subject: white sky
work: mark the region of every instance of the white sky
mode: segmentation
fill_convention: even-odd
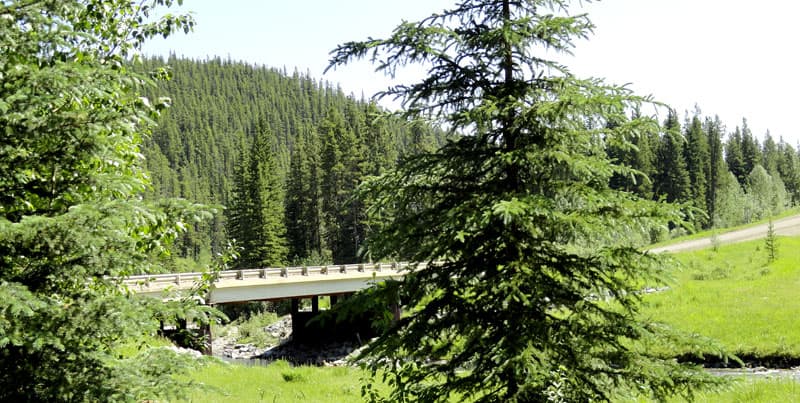
[[[681,116],[698,104],[704,115],[719,115],[730,131],[746,117],[753,133],[760,138],[768,129],[776,140],[781,136],[794,147],[800,140],[800,120],[795,118],[799,105],[793,100],[800,91],[800,56],[796,42],[800,37],[800,2],[793,0],[608,0],[583,6],[597,27],[590,40],[578,42],[574,57],[565,62],[577,76],[603,77],[615,84],[629,84],[638,94],[649,95],[676,108]],[[354,64],[323,75],[331,49],[346,41],[386,36],[402,19],[414,21],[454,4],[454,0],[316,0],[294,1],[232,0],[187,0],[182,10],[193,10],[197,24],[195,32],[152,42],[145,50],[148,54],[166,54],[171,50],[177,54],[200,59],[215,56],[292,70],[309,71],[314,78],[340,84],[345,92],[369,96],[391,84],[389,79],[374,73],[367,63]],[[414,74],[398,77],[407,80]]]

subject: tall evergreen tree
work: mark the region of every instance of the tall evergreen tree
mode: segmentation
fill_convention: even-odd
[[[685,140],[681,133],[680,123],[674,110],[670,110],[663,127],[663,132],[661,136],[656,155],[656,174],[654,182],[654,193],[657,198],[664,197],[667,202],[684,202],[689,200],[691,196],[691,184],[684,154],[684,148]]]
[[[778,145],[776,144],[769,131],[766,131],[765,138],[762,148],[761,156],[762,156],[761,164],[771,176],[778,174],[778,167],[781,156],[778,149]]]
[[[741,132],[741,148],[745,173],[748,174],[752,172],[756,165],[760,165],[762,159],[761,154],[760,146],[757,139],[754,137],[747,124],[747,120],[743,118]]]
[[[286,229],[284,223],[284,197],[283,180],[280,172],[272,138],[265,122],[260,121],[256,126],[255,141],[247,154],[243,157],[235,181],[235,200],[228,209],[229,220],[231,224],[231,235],[242,249],[236,265],[241,268],[274,267],[286,263],[288,251],[286,244]]]
[[[323,172],[321,188],[323,197],[324,230],[327,244],[331,251],[334,263],[353,263],[360,261],[359,250],[365,239],[364,212],[363,203],[354,197],[354,192],[362,178],[364,147],[352,129],[347,126],[341,113],[332,108],[320,128],[321,135],[324,140],[321,161]]]
[[[690,200],[694,207],[701,210],[701,214],[695,216],[696,223],[705,228],[711,222],[708,218],[703,216],[708,212],[707,198],[708,190],[708,175],[710,168],[709,146],[707,136],[703,129],[703,124],[697,111],[686,128],[686,145],[685,152],[686,166],[690,181]]]
[[[711,225],[716,225],[717,217],[717,202],[718,198],[717,194],[723,185],[723,181],[728,174],[728,170],[723,155],[722,137],[724,132],[724,128],[718,116],[713,119],[706,118],[705,123],[705,130],[709,147],[709,161],[707,174],[708,182],[708,191],[706,197],[706,203],[708,215],[711,220]]]
[[[729,170],[737,179],[737,180],[741,186],[746,182],[746,178],[750,171],[746,166],[742,149],[742,133],[738,125],[728,138],[725,144],[725,160]]]
[[[289,258],[297,263],[312,257],[321,258],[322,254],[322,245],[320,232],[321,226],[321,205],[319,169],[319,149],[315,130],[309,128],[307,133],[295,142],[295,147],[292,151],[290,169],[287,179],[285,222],[287,229],[287,239],[289,246]]]
[[[669,205],[640,199],[630,193],[610,189],[607,184],[612,174],[624,170],[607,159],[603,141],[626,141],[633,130],[650,130],[653,122],[647,119],[626,120],[631,108],[643,101],[623,88],[608,86],[597,80],[578,80],[559,64],[535,55],[543,49],[568,52],[574,38],[586,35],[592,27],[586,16],[565,16],[566,1],[465,0],[418,23],[402,23],[388,38],[343,44],[333,53],[333,67],[366,55],[376,61],[379,69],[392,73],[398,66],[420,62],[429,68],[422,82],[388,89],[388,96],[400,96],[411,116],[429,115],[466,134],[434,152],[405,159],[396,171],[370,183],[363,192],[377,199],[372,211],[386,215],[389,221],[369,243],[376,257],[397,256],[428,264],[428,268],[408,272],[400,289],[411,308],[391,329],[367,347],[362,356],[372,357],[373,373],[388,376],[393,389],[386,400],[397,402],[462,400],[489,402],[545,402],[554,394],[567,401],[610,400],[615,386],[629,386],[662,397],[691,388],[712,377],[632,345],[664,329],[641,322],[637,310],[639,281],[658,267],[659,256],[644,253],[624,243],[631,229],[677,219],[678,211]],[[615,295],[613,305],[595,296]],[[379,399],[368,385],[367,397]],[[608,121],[620,124],[604,130]]]
[[[781,156],[778,163],[778,172],[785,185],[791,201],[795,204],[800,202],[800,159],[795,151],[791,146],[787,144],[781,139],[778,145],[779,152]]]

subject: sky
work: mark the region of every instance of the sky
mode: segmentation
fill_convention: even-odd
[[[800,46],[796,43],[800,36],[800,2],[792,0],[606,0],[581,4],[575,1],[571,13],[587,12],[596,27],[589,39],[576,42],[573,56],[562,60],[576,76],[605,78],[608,83],[626,84],[638,94],[648,95],[675,108],[682,118],[699,107],[703,116],[719,116],[730,132],[745,119],[753,134],[762,139],[768,129],[777,142],[780,137],[796,148],[800,141],[799,106],[794,101],[800,93]],[[339,44],[349,41],[385,37],[402,20],[415,21],[455,4],[453,0],[316,0],[294,1],[232,0],[186,0],[182,7],[171,12],[192,11],[197,24],[193,33],[155,40],[146,46],[145,53],[155,55],[175,54],[198,59],[217,56],[310,74],[313,78],[340,85],[347,94],[369,97],[392,84],[414,80],[424,73],[420,70],[408,70],[393,79],[378,73],[366,62],[351,64],[323,74],[329,59],[329,52]],[[384,100],[384,106],[393,108],[397,105]]]

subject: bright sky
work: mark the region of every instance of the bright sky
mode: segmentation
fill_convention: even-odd
[[[615,84],[629,84],[638,94],[649,94],[677,109],[681,117],[697,104],[705,115],[718,115],[731,131],[746,117],[753,133],[761,139],[768,129],[776,140],[780,137],[795,147],[800,140],[799,109],[793,100],[800,92],[800,55],[795,51],[800,34],[800,24],[797,20],[800,3],[792,0],[606,0],[584,6],[597,28],[590,40],[578,42],[574,58],[564,61],[578,77],[602,77]],[[310,72],[312,77],[341,85],[344,92],[369,96],[393,83],[388,78],[373,72],[367,63],[354,64],[323,75],[329,57],[328,52],[342,42],[385,36],[403,19],[414,21],[454,4],[454,0],[316,0],[294,1],[232,0],[187,0],[181,10],[193,10],[197,24],[195,32],[152,42],[145,50],[149,54],[167,54],[171,49],[178,55],[202,59],[215,56],[270,66]],[[397,77],[406,82],[413,74]]]

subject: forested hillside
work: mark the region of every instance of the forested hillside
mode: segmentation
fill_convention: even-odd
[[[159,90],[146,95],[152,99],[168,96],[172,101],[143,150],[154,184],[153,197],[181,197],[197,202],[224,205],[227,210],[208,225],[192,227],[177,246],[176,255],[202,261],[234,239],[243,253],[237,264],[244,267],[330,261],[355,263],[369,227],[364,202],[353,199],[353,190],[366,176],[378,174],[393,166],[402,154],[434,149],[443,143],[444,134],[421,122],[409,123],[388,115],[372,102],[348,96],[334,86],[304,74],[219,59],[201,60],[146,58],[142,67],[146,72],[167,65],[172,79],[159,82]],[[744,121],[734,129],[726,129],[718,118],[705,117],[698,111],[681,119],[671,110],[657,130],[632,138],[635,148],[604,145],[609,156],[636,170],[624,175],[613,175],[610,187],[627,190],[649,199],[681,203],[695,229],[742,224],[776,214],[800,199],[800,161],[796,150],[780,138],[777,142],[767,132],[762,145]],[[670,235],[654,230],[647,240],[654,241]]]
[[[367,233],[364,206],[351,200],[352,190],[365,176],[378,174],[392,166],[403,153],[435,148],[443,141],[442,132],[420,123],[407,123],[387,114],[373,103],[345,95],[340,89],[303,74],[218,59],[199,61],[171,57],[145,59],[142,68],[150,72],[167,65],[172,79],[158,82],[158,90],[147,94],[148,98],[169,97],[172,105],[162,115],[155,130],[143,149],[154,186],[153,197],[181,197],[197,202],[223,205],[228,208],[208,226],[191,228],[176,248],[176,255],[202,261],[224,247],[231,238],[243,251],[238,263],[243,266],[284,264],[315,260],[356,261],[358,248]]]

